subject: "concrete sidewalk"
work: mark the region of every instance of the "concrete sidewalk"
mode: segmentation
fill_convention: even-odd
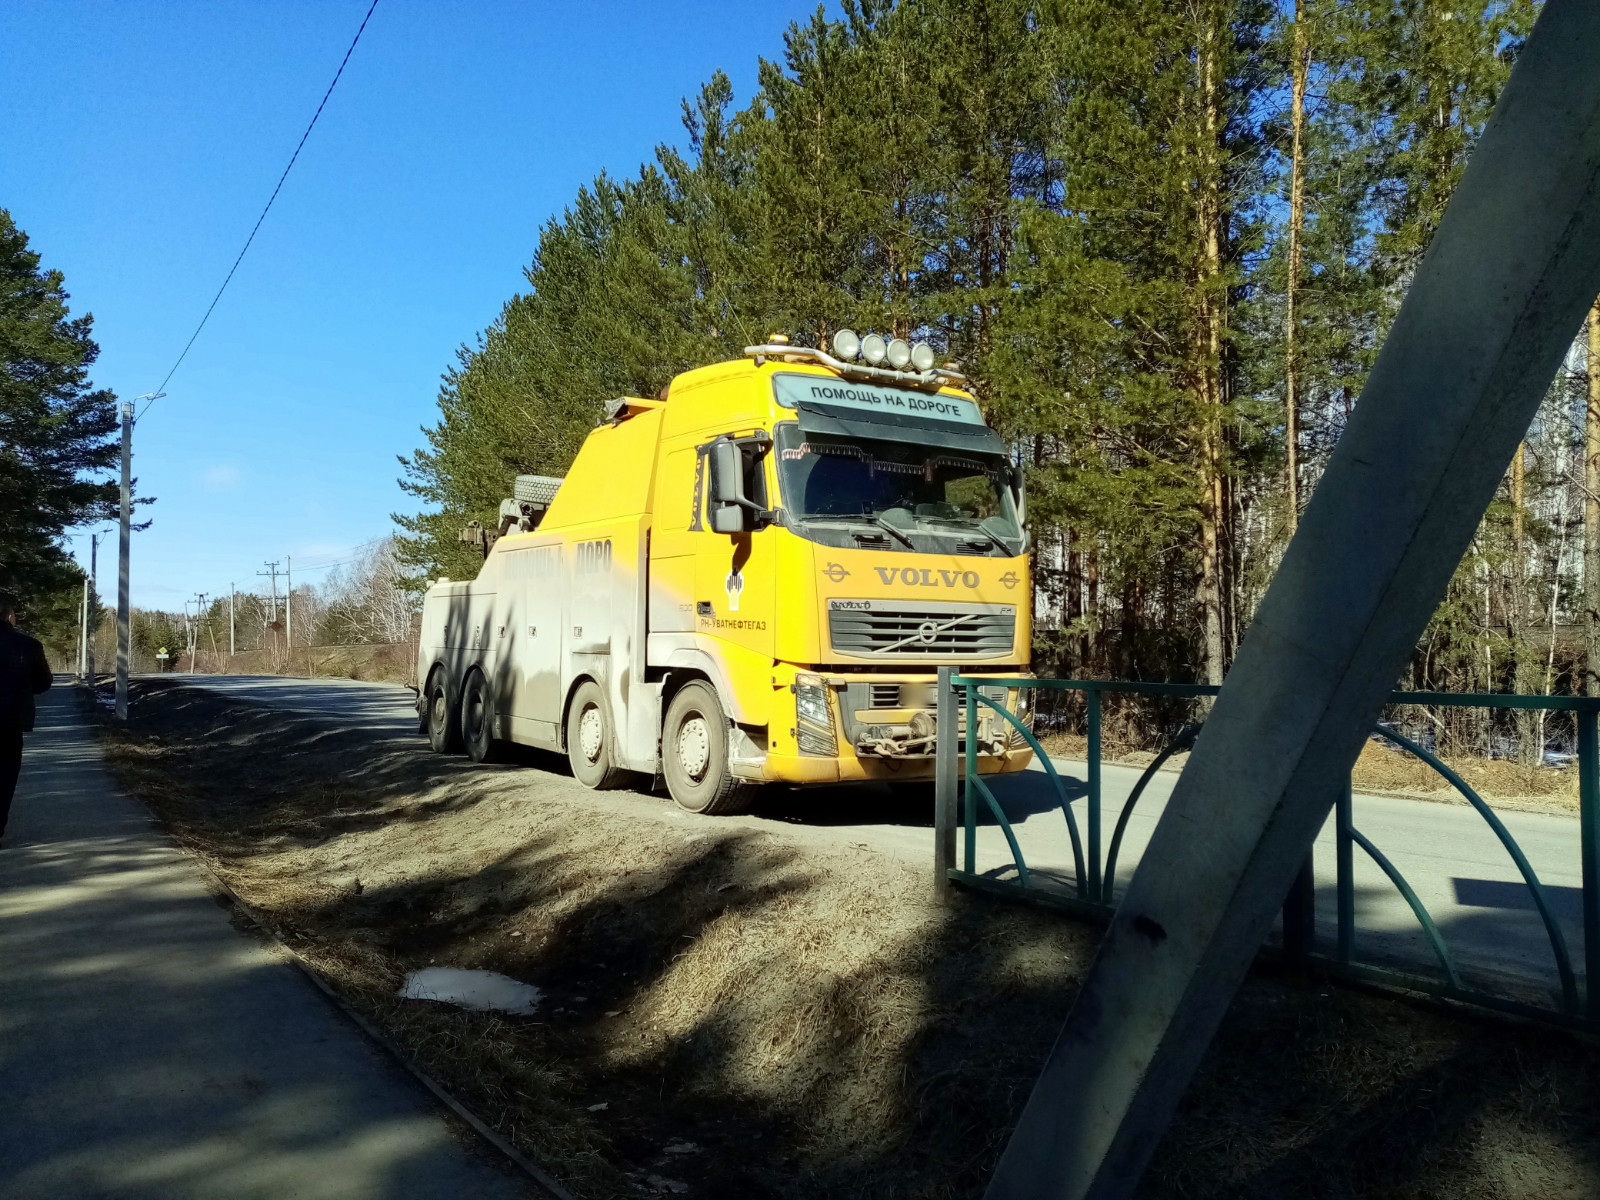
[[[141,805],[115,790],[71,689],[59,686],[41,698],[38,731],[28,739],[18,796],[0,854],[0,1197],[254,1200],[532,1196],[540,1193],[444,1113],[422,1086],[379,1049],[292,967],[235,927],[191,860],[150,819]]]

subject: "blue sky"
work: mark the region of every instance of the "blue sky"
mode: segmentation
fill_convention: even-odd
[[[264,561],[294,556],[297,581],[392,528],[388,515],[413,503],[396,487],[397,457],[420,445],[419,425],[432,422],[440,373],[518,288],[540,226],[600,170],[629,174],[663,141],[682,142],[679,102],[721,66],[732,77],[740,105],[753,93],[758,56],[781,57],[783,32],[807,4],[472,3],[383,0],[253,246],[192,352],[135,432],[135,467],[154,525],[133,539],[133,603],[176,610],[185,596],[255,586]],[[74,313],[93,312],[101,356],[93,380],[127,398],[153,390],[177,358],[257,217],[364,14],[368,0],[309,3],[0,3],[0,199],[49,266],[64,271]],[[100,591],[114,596],[115,544],[100,554]]]

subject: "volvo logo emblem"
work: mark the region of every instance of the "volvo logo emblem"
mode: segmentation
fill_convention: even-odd
[[[1009,571],[998,580],[1009,590],[1014,588],[1020,580],[1015,571]]]
[[[841,582],[851,574],[841,565],[835,562],[830,562],[823,572],[826,576],[835,583]]]
[[[928,645],[933,644],[936,639],[939,627],[934,621],[929,620],[921,623],[918,628],[916,637],[919,642]]]

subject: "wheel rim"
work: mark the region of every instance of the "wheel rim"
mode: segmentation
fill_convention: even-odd
[[[431,719],[435,729],[442,730],[445,724],[446,710],[446,704],[445,697],[442,691],[435,691],[431,710]]]
[[[704,777],[710,762],[710,745],[709,728],[703,716],[697,713],[688,718],[680,727],[677,739],[677,753],[680,766],[691,780],[698,782]]]
[[[469,697],[467,704],[466,727],[469,737],[474,741],[478,740],[483,731],[485,708],[481,695],[474,691]]]
[[[585,760],[590,763],[597,762],[601,752],[603,733],[603,718],[598,705],[590,705],[584,709],[579,720],[579,749]]]

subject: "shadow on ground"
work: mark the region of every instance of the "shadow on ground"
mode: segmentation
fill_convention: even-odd
[[[658,796],[585,792],[546,755],[484,768],[194,691],[159,680],[140,687],[129,728],[106,732],[121,777],[354,1001],[475,1107],[588,1198],[674,1192],[706,1197],[977,1197],[1092,957],[1097,932],[1066,919],[964,895],[948,910],[927,903],[925,875],[881,856],[680,814]],[[1255,977],[1242,990],[1139,1194],[1143,1197],[1574,1197],[1600,1194],[1600,1060],[1589,1045],[1543,1030],[1459,1018],[1394,1000]],[[432,964],[497,969],[546,989],[545,1007],[532,1019],[472,1014],[392,997],[405,971]],[[791,795],[767,798],[767,814],[820,824],[863,821],[860,794],[801,807]],[[886,793],[872,800],[885,821],[922,824],[918,800]]]

